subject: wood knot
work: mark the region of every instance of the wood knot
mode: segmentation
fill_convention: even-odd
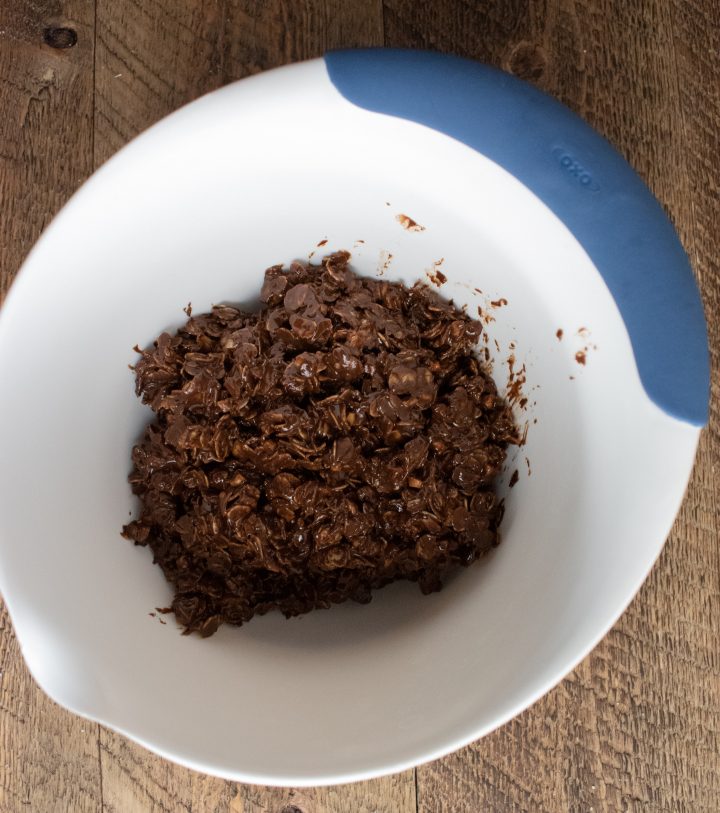
[[[66,49],[71,48],[77,44],[77,34],[74,29],[66,27],[47,27],[43,33],[43,40],[49,46],[56,49]]]
[[[519,78],[526,80],[537,80],[541,78],[547,65],[547,55],[542,47],[527,41],[523,41],[515,45],[510,52],[506,60],[506,69]]]

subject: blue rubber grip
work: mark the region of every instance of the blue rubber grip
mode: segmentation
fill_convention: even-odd
[[[324,57],[331,82],[346,99],[362,108],[418,122],[463,142],[505,168],[540,198],[565,224],[590,256],[618,305],[628,331],[641,381],[650,399],[671,416],[697,426],[707,423],[709,394],[709,357],[706,325],[700,296],[686,255],[665,212],[633,169],[606,140],[565,106],[526,83],[500,71],[472,61],[438,53],[380,48],[330,52]]]

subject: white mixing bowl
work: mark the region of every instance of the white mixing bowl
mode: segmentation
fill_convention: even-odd
[[[491,731],[547,692],[598,642],[634,595],[660,551],[683,497],[707,405],[707,350],[702,310],[686,259],[659,207],[619,155],[567,110],[526,85],[485,67],[448,57],[408,52],[343,52],[248,79],[211,94],[172,115],[126,147],[83,186],[43,235],[9,294],[0,319],[0,584],[28,665],[38,683],[59,704],[121,732],[163,756],[200,770],[242,781],[283,785],[336,783],[394,772],[449,752]],[[527,374],[517,420],[527,427],[527,444],[511,453],[502,488],[507,508],[502,545],[487,560],[460,573],[438,595],[422,596],[415,585],[397,584],[378,592],[370,606],[348,604],[288,621],[275,613],[202,640],[148,614],[170,602],[171,592],[149,551],[121,539],[119,530],[136,508],[127,483],[131,447],[151,415],[133,393],[133,347],[183,323],[186,302],[198,313],[218,302],[255,300],[267,265],[349,248],[356,270],[413,283],[442,259],[443,294],[495,318],[487,325],[497,384],[505,389],[510,353]],[[413,218],[424,230],[403,229],[398,214]],[[511,491],[506,484],[516,468],[520,479]]]

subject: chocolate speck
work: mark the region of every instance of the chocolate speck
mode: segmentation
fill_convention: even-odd
[[[192,313],[192,306],[191,302],[188,302],[188,303],[183,310],[188,317],[189,318],[191,317]]]
[[[490,314],[487,310],[483,310],[481,306],[478,306],[477,311],[479,317],[485,325],[487,325],[495,321],[495,317]],[[499,346],[497,346],[499,352]]]
[[[527,421],[524,425],[522,433],[520,439],[517,444],[519,446],[523,446],[526,444],[529,427],[529,423]]]
[[[512,352],[507,359],[508,369],[508,379],[506,397],[509,403],[513,404],[517,404],[523,409],[527,403],[527,398],[523,397],[522,389],[526,382],[526,368],[524,363],[519,370],[515,369],[516,360],[515,356]]]
[[[556,336],[558,340],[562,340],[563,336],[563,331],[560,327],[556,332]]]
[[[510,488],[513,488],[517,483],[519,479],[519,473],[517,469],[516,469],[511,476],[511,477],[508,484]]]
[[[424,231],[425,227],[419,224],[412,218],[405,214],[398,214],[395,218],[405,230],[417,232]]]
[[[431,282],[438,287],[440,287],[447,282],[447,277],[436,266],[432,272],[426,272],[426,275]]]
[[[321,247],[326,245],[328,241],[328,239],[323,239],[317,243],[317,247]]]
[[[379,276],[383,276],[388,269],[393,257],[393,254],[384,250],[380,252],[380,257],[377,272]]]
[[[579,351],[575,354],[575,358],[576,362],[584,366],[586,363],[586,352],[584,351]]]
[[[495,308],[499,308],[500,307],[505,306],[508,304],[508,300],[504,298],[499,298],[501,299],[495,300],[490,302],[490,305]]]

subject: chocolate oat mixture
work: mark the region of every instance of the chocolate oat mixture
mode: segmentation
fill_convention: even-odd
[[[320,265],[275,266],[266,271],[260,311],[248,313],[224,305],[192,318],[174,335],[163,333],[136,363],[136,392],[157,415],[133,450],[130,483],[141,504],[139,518],[123,528],[125,537],[150,548],[176,594],[171,607],[184,630],[210,636],[221,623],[241,624],[274,608],[292,616],[348,600],[370,602],[372,590],[399,579],[415,580],[424,593],[438,590],[450,569],[468,565],[498,544],[503,507],[492,488],[510,444],[518,441],[512,413],[474,352],[482,326],[420,283],[409,289],[401,284],[357,276],[348,266],[349,254],[340,252],[325,257]]]

